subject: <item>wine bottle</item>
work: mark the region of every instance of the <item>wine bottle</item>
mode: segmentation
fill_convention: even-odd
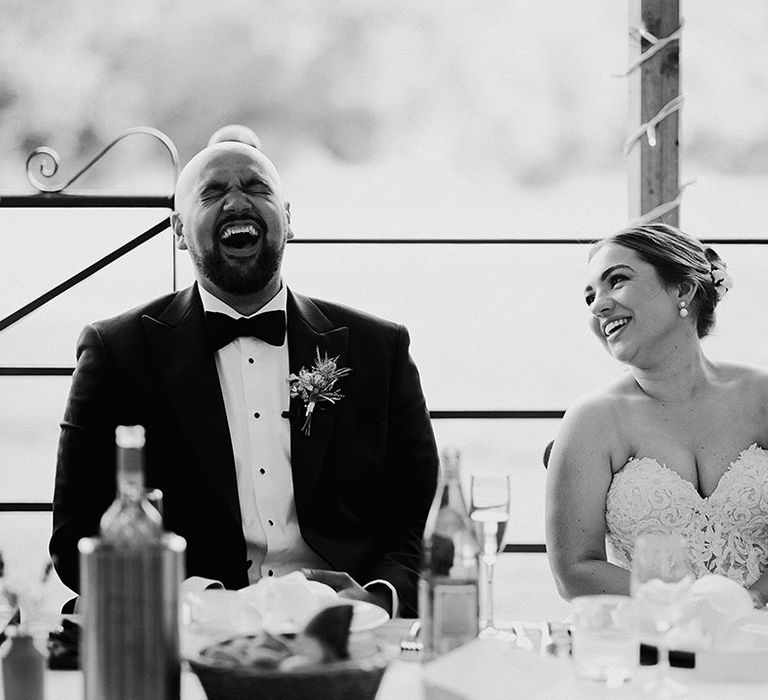
[[[159,542],[163,533],[161,517],[157,509],[150,504],[145,496],[144,460],[145,432],[143,426],[118,426],[116,430],[117,460],[117,483],[118,493],[116,499],[104,514],[100,523],[100,533],[105,543],[125,547],[136,547]]]
[[[445,451],[442,457],[442,477],[426,522],[423,546],[423,563],[419,585],[419,600],[423,648],[423,659],[427,661],[476,638],[479,630],[479,546],[463,495],[460,480],[460,457],[458,451]]]
[[[79,540],[83,617],[83,639],[81,657],[83,667],[86,700],[178,700],[180,696],[180,666],[178,628],[178,592],[183,576],[183,555],[186,542],[180,537],[163,531],[161,513],[146,499],[144,479],[144,429],[140,426],[119,426],[116,431],[117,455],[117,496],[100,521],[100,537]]]

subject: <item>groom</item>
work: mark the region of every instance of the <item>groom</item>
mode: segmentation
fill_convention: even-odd
[[[164,526],[187,539],[186,574],[215,580],[234,590],[268,577],[301,570],[350,597],[376,603],[392,614],[415,617],[421,536],[437,478],[436,447],[417,371],[410,355],[406,328],[340,305],[300,295],[284,285],[280,270],[286,241],[291,238],[290,213],[276,168],[262,152],[249,145],[227,141],[202,150],[185,166],[178,180],[171,222],[177,248],[190,252],[197,283],[123,314],[85,327],[78,342],[77,364],[60,434],[50,549],[59,577],[73,590],[79,590],[77,541],[97,533],[101,516],[116,494],[114,432],[117,425],[141,424],[146,428],[146,484],[163,491]],[[308,422],[305,396],[290,390],[288,376],[313,373],[324,359],[335,360],[337,400],[317,400]]]

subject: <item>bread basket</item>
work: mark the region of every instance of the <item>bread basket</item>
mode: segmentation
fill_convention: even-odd
[[[365,657],[283,671],[247,666],[227,667],[214,663],[203,657],[188,659],[190,666],[198,677],[209,700],[374,700],[385,670],[396,653],[390,649],[380,649]]]

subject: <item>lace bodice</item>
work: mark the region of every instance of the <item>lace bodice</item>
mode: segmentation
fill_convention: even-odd
[[[633,458],[614,476],[606,497],[606,511],[608,560],[626,568],[630,568],[634,542],[638,534],[649,531],[660,532],[679,532],[687,539],[696,576],[710,572],[724,575],[745,586],[751,585],[768,566],[768,451],[754,444],[741,452],[721,478],[714,492],[708,497],[700,496],[693,484],[650,457]]]

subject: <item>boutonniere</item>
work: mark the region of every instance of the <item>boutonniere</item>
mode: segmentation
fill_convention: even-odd
[[[300,397],[305,404],[305,420],[301,431],[306,435],[310,434],[311,420],[316,404],[325,401],[333,404],[344,396],[334,388],[337,381],[342,377],[352,372],[351,368],[337,367],[338,356],[330,359],[327,354],[321,358],[319,346],[316,350],[316,359],[314,365],[309,369],[302,367],[298,374],[290,374],[287,380],[290,388],[290,398]]]

